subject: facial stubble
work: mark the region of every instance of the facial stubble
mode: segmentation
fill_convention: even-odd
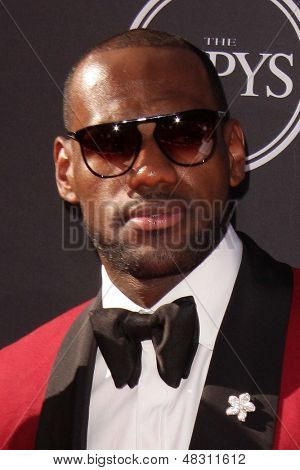
[[[147,235],[147,244],[139,239],[139,243],[123,239],[115,235],[112,239],[108,239],[104,231],[97,231],[84,220],[84,224],[88,234],[91,239],[101,261],[111,266],[115,272],[127,274],[137,279],[142,279],[146,280],[181,274],[183,276],[190,272],[204,260],[219,242],[223,235],[224,229],[222,225],[220,214],[218,214],[199,231],[196,231],[194,236],[184,237],[187,240],[180,240],[176,246],[170,243],[170,237],[166,231],[154,231]]]

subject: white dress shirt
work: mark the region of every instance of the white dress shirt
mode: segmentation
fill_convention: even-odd
[[[141,308],[124,295],[110,280],[102,265],[102,292],[104,308],[121,308],[143,313],[151,313],[160,306],[186,296],[193,296],[196,304],[200,327],[199,346],[188,378],[181,381],[180,386],[175,389],[167,385],[160,377],[157,370],[155,353],[151,340],[142,341],[142,371],[138,385],[131,390],[127,385],[121,389],[116,388],[108,368],[100,352],[97,353],[90,404],[87,443],[87,449],[121,449],[126,450],[145,449],[188,449],[216,338],[233,289],[242,258],[242,243],[230,225],[226,235],[215,250],[183,280],[172,289],[150,309]]]

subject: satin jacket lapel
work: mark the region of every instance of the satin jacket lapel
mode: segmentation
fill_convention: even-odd
[[[283,354],[287,325],[291,306],[292,284],[292,270],[286,265],[276,262],[247,237],[240,233],[244,246],[242,263],[228,307],[217,338],[206,382],[200,404],[189,449],[272,449],[281,375]],[[251,401],[256,405],[256,411],[248,414],[245,422],[238,421],[237,416],[226,416],[226,410],[229,406],[228,399],[231,394],[237,396],[246,392],[251,395]]]
[[[73,324],[63,341],[52,370],[40,418],[36,441],[36,449],[86,449],[88,418],[90,398],[97,347],[94,337],[89,317],[89,313],[101,303],[101,290],[92,304],[86,308]]]

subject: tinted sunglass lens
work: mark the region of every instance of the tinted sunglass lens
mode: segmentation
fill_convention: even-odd
[[[192,116],[188,118],[178,116],[174,118],[160,122],[155,131],[155,136],[161,148],[166,155],[176,163],[183,165],[195,165],[205,161],[209,158],[213,151],[214,147],[216,120],[214,114],[208,115],[199,113],[199,115]]]
[[[126,171],[131,164],[140,146],[140,135],[135,126],[123,124],[98,125],[85,130],[81,140],[81,146],[87,165],[96,173],[103,176],[115,176]]]

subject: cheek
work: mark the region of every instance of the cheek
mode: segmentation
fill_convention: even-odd
[[[114,180],[104,180],[92,174],[87,168],[83,168],[81,167],[74,172],[74,182],[76,189],[76,191],[82,211],[85,223],[91,231],[108,231],[111,224],[110,222],[115,209],[114,204],[114,195],[119,187]]]
[[[192,191],[191,199],[192,199],[193,216],[196,223],[196,229],[198,232],[206,228],[210,230],[220,226],[222,220],[227,217],[229,188],[229,174],[227,164],[209,165],[207,161],[207,165],[200,168],[192,175],[192,182],[190,182],[190,187]]]
[[[193,199],[203,200],[211,203],[216,200],[223,201],[227,199],[229,188],[229,166],[225,158],[221,155],[216,155],[202,166],[189,169],[188,182],[189,186],[191,189]]]

